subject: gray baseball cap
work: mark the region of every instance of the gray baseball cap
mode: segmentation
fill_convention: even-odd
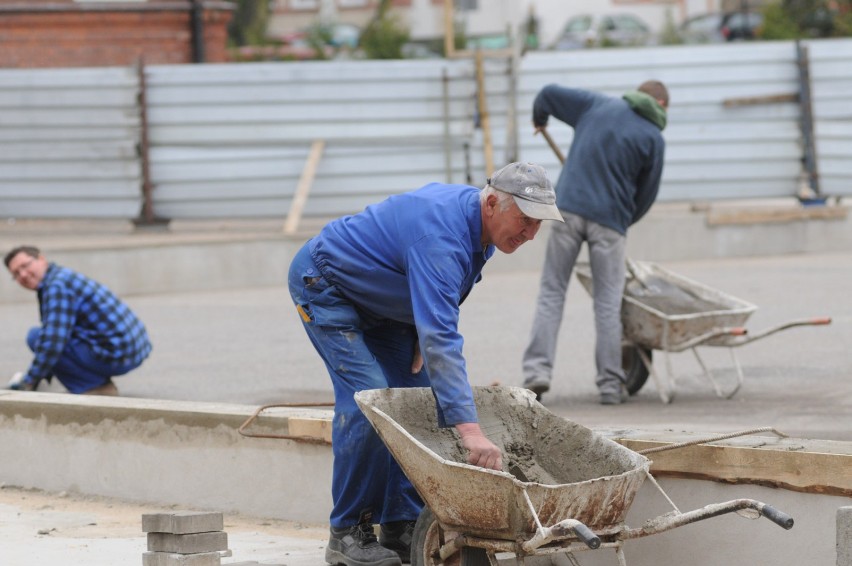
[[[526,215],[534,219],[564,221],[555,203],[556,199],[555,192],[544,168],[537,164],[516,162],[509,164],[492,174],[486,183],[496,189],[511,194],[519,208]]]

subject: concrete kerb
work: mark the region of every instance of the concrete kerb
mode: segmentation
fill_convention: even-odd
[[[102,226],[99,221],[32,221],[0,226],[0,247],[6,250],[25,242],[41,247],[50,259],[100,280],[120,295],[216,290],[253,286],[284,285],[289,261],[301,245],[321,228],[327,219],[310,219],[295,236],[284,236],[278,220],[261,219],[240,221],[175,222],[163,231],[133,230],[129,222],[109,221]],[[813,252],[842,251],[852,248],[852,224],[845,206],[805,208],[792,198],[773,201],[722,203],[700,206],[683,203],[659,203],[642,221],[631,228],[628,240],[628,254],[636,260],[668,261]],[[489,264],[489,271],[539,270],[543,262],[549,226],[546,222],[537,238],[508,258],[498,253]],[[0,278],[0,302],[26,301],[27,293],[7,278]]]
[[[329,445],[239,436],[237,429],[255,410],[251,407],[227,404],[71,396],[62,394],[7,392],[0,394],[0,444],[17,457],[0,460],[0,477],[6,484],[57,491],[71,491],[153,504],[324,524],[330,510],[331,449]],[[656,472],[667,493],[685,509],[700,507],[708,502],[745,497],[766,501],[805,519],[790,536],[775,527],[747,528],[752,538],[746,546],[734,545],[723,551],[726,564],[754,563],[760,556],[770,562],[783,556],[807,563],[824,563],[835,554],[848,562],[852,508],[842,508],[836,515],[836,550],[834,521],[839,502],[848,501],[849,486],[842,483],[808,492],[771,488],[773,480],[726,487],[723,483],[684,479],[675,469],[672,476]],[[748,475],[750,458],[735,453],[757,450],[766,456],[790,457],[792,443],[796,457],[807,457],[807,441],[753,437],[712,446],[714,463],[728,463],[740,479]],[[302,418],[330,421],[328,410],[279,408],[270,410],[259,419],[257,432],[293,433],[291,423]],[[679,530],[648,543],[631,543],[631,556],[654,557],[660,564],[667,553],[684,553],[695,533]],[[744,525],[734,519],[702,522],[702,545],[740,535]],[[628,523],[659,514],[660,495],[646,485],[631,509]],[[815,455],[824,458],[824,447],[833,444],[838,458],[846,462],[852,455],[850,443],[821,442]],[[633,440],[654,443],[680,441],[663,433],[633,433]],[[763,464],[758,468],[788,475],[789,466]],[[626,431],[601,432],[622,439]],[[796,470],[810,470],[813,466],[801,464]]]
[[[331,455],[327,445],[242,436],[237,430],[254,413],[255,407],[225,404],[121,398],[99,398],[50,393],[1,392],[0,397],[0,441],[10,452],[21,456],[0,461],[0,477],[6,484],[57,491],[72,491],[164,505],[184,505],[195,508],[246,513],[252,515],[322,523],[327,520],[330,502]],[[251,426],[254,433],[285,435],[292,433],[290,423],[301,418],[330,420],[329,410],[276,408],[267,411]]]

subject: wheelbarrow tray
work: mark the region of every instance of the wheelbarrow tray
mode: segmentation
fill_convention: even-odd
[[[713,335],[715,330],[744,327],[748,318],[758,309],[755,305],[685,277],[676,274],[650,262],[633,262],[639,281],[634,278],[627,278],[621,312],[623,335],[628,341],[645,348],[667,351],[677,351],[697,337],[708,336],[701,344],[708,346],[726,346],[730,339],[725,335]],[[589,263],[578,263],[575,270],[578,279],[589,294],[593,295],[593,283]]]
[[[525,389],[510,387],[473,387],[474,399],[483,431],[504,453],[503,472],[469,465],[454,427],[440,428],[437,423],[435,399],[430,388],[404,388],[360,391],[355,396],[356,401],[424,501],[445,528],[484,538],[513,541],[531,536],[537,531],[533,509],[543,526],[549,526],[568,518],[580,521],[598,533],[617,531],[645,478],[650,465],[650,460],[578,424],[554,415],[535,400],[535,394]]]

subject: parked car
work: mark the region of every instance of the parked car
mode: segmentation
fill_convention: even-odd
[[[596,47],[646,45],[654,42],[654,37],[648,25],[637,17],[630,14],[596,15],[590,15],[586,14],[573,17],[569,19],[556,41],[551,45],[551,49],[562,50]]]
[[[692,44],[697,43],[721,43],[731,41],[753,40],[759,36],[759,30],[763,23],[763,16],[758,12],[730,12],[726,13],[709,13],[687,19],[679,28],[679,34],[684,43]]]

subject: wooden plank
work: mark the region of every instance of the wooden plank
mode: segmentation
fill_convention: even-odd
[[[316,140],[313,143],[301,177],[297,186],[284,227],[284,233],[290,235],[295,233],[302,215],[316,172],[321,157],[325,146],[325,140]]]
[[[756,105],[785,103],[798,102],[800,96],[796,93],[787,93],[781,94],[746,97],[736,97],[723,100],[723,106],[730,108],[731,107]]]
[[[485,78],[483,66],[482,51],[477,49],[476,54],[476,67],[477,89],[479,118],[483,139],[483,151],[485,166],[485,172],[486,176],[490,176],[494,172],[493,157],[493,149],[491,141],[491,128],[485,86]]]
[[[736,484],[754,484],[774,486],[799,492],[831,495],[852,496],[852,444],[844,442],[818,441],[784,438],[748,437],[711,444],[703,444],[647,455],[654,461],[650,471],[657,477],[676,477],[698,479]],[[651,438],[620,438],[619,442],[630,449],[639,451],[681,441],[673,438],[655,440]]]
[[[288,425],[288,435],[308,438],[321,441],[331,446],[332,440],[332,424],[331,419],[322,418],[290,417],[287,419]]]
[[[707,226],[762,224],[773,224],[817,220],[845,220],[849,212],[845,207],[833,206],[811,206],[809,207],[796,207],[776,209],[766,209],[712,210],[707,214]]]

